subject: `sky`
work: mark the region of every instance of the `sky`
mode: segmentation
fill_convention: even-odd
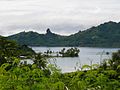
[[[63,35],[69,35],[77,32],[81,30],[84,30],[93,26],[96,26],[102,23],[110,21],[120,22],[120,0],[0,0],[0,35],[6,36],[10,35],[24,31],[34,31],[40,33],[45,33],[47,28],[50,28],[52,32]]]

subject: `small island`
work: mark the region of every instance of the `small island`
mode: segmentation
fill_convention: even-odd
[[[77,48],[71,48],[66,50],[64,47],[59,53],[61,55],[63,56],[61,57],[78,57],[79,55],[80,50]]]
[[[70,48],[68,49],[64,48],[58,52],[50,51],[52,50],[48,50],[42,54],[45,56],[48,57],[78,57],[79,55],[80,50],[78,48],[74,47],[75,48]]]

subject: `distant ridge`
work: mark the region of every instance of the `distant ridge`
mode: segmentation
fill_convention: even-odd
[[[103,23],[105,24],[101,24],[95,27],[92,27],[84,31],[80,31],[77,33],[73,34],[69,36],[63,36],[50,32],[52,31],[48,28],[46,31],[46,34],[40,34],[36,32],[31,31],[27,32],[21,32],[17,34],[9,36],[8,35],[8,39],[14,40],[18,42],[20,44],[25,44],[31,46],[74,46],[91,47],[120,47],[120,22],[118,23],[110,21],[108,22]]]

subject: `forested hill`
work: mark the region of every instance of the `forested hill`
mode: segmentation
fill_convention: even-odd
[[[47,30],[46,34],[39,34],[35,32],[29,31],[31,32],[22,32],[8,37],[8,38],[16,41],[20,44],[24,44],[32,46],[75,46],[92,47],[120,47],[120,22],[118,23],[110,21],[110,22],[105,23],[95,27],[93,27],[84,31],[79,31],[78,33],[68,36],[63,36],[55,34],[50,31],[50,29],[47,29]]]
[[[8,39],[14,40],[18,42],[19,44],[23,44],[31,46],[60,46],[60,42],[62,42],[62,38],[66,37],[65,36],[61,36],[53,33],[49,30],[51,29],[47,29],[46,34],[40,34],[36,32],[31,31],[27,32],[21,32],[19,33],[8,37]]]

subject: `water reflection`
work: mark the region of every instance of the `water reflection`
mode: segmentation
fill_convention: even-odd
[[[87,64],[91,65],[92,64],[99,64],[105,59],[110,59],[113,52],[115,52],[120,49],[120,48],[95,48],[83,47],[79,47],[80,50],[79,57],[73,57],[75,58],[67,57],[63,57],[65,58],[60,57],[54,58],[49,59],[49,63],[54,64],[56,64],[62,71],[63,72],[71,72],[76,71],[76,70],[81,68],[83,66],[81,65]],[[65,48],[67,49],[72,47],[32,47],[34,51],[35,50],[37,52],[44,52],[48,50],[55,51],[53,52],[58,52],[62,49]],[[105,54],[108,53],[110,54]]]

